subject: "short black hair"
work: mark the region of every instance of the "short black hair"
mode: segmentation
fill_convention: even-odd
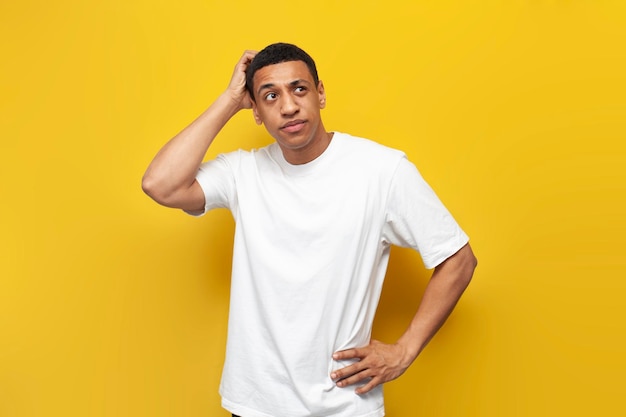
[[[295,45],[287,43],[275,43],[266,47],[256,54],[246,70],[246,88],[252,100],[254,100],[253,81],[254,74],[260,69],[267,66],[280,63],[294,61],[303,61],[307,66],[313,78],[315,86],[318,87],[319,80],[315,63],[311,56],[303,50]]]

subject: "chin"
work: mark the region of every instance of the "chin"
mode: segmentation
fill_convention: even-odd
[[[307,135],[303,133],[288,135],[282,134],[279,132],[274,138],[280,145],[290,149],[298,149],[306,146],[310,143],[310,139]]]
[[[309,143],[310,142],[298,142],[296,143],[288,141],[281,140],[277,140],[277,142],[281,148],[297,151],[297,150],[306,148]]]

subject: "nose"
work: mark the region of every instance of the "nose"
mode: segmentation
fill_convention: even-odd
[[[293,115],[298,112],[299,106],[296,100],[290,95],[288,94],[283,96],[281,103],[281,115],[288,116]]]

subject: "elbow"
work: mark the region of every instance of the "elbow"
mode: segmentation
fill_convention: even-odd
[[[475,270],[478,264],[478,260],[471,249],[468,244],[466,253],[463,260],[463,269],[462,267],[463,272],[461,275],[463,281],[463,285],[467,286],[471,281]]]
[[[142,179],[141,185],[143,192],[159,204],[163,205],[167,205],[167,193],[163,192],[163,187],[153,176],[146,173]]]
[[[466,256],[466,266],[472,273],[478,265],[478,261],[475,255],[471,249],[468,244],[468,252]]]
[[[147,174],[145,174],[142,179],[141,186],[144,193],[153,198],[156,188],[155,182],[152,177]]]

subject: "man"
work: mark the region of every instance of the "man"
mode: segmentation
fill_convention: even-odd
[[[230,209],[236,222],[228,339],[221,385],[222,405],[234,415],[249,417],[347,416],[351,417],[384,416],[382,384],[400,376],[411,364],[447,318],[472,277],[476,262],[465,234],[402,152],[347,134],[326,131],[320,114],[326,103],[325,91],[311,56],[292,44],[272,44],[257,54],[247,50],[237,64],[228,87],[206,111],[160,150],[144,175],[143,188],[158,203],[199,215],[219,206]],[[427,268],[435,268],[416,314],[401,338],[393,345],[371,340],[371,328],[385,273],[391,244],[411,247],[419,251]],[[259,150],[231,152],[202,165],[203,157],[216,135],[234,114],[250,107],[257,124],[263,124],[276,142]]]

